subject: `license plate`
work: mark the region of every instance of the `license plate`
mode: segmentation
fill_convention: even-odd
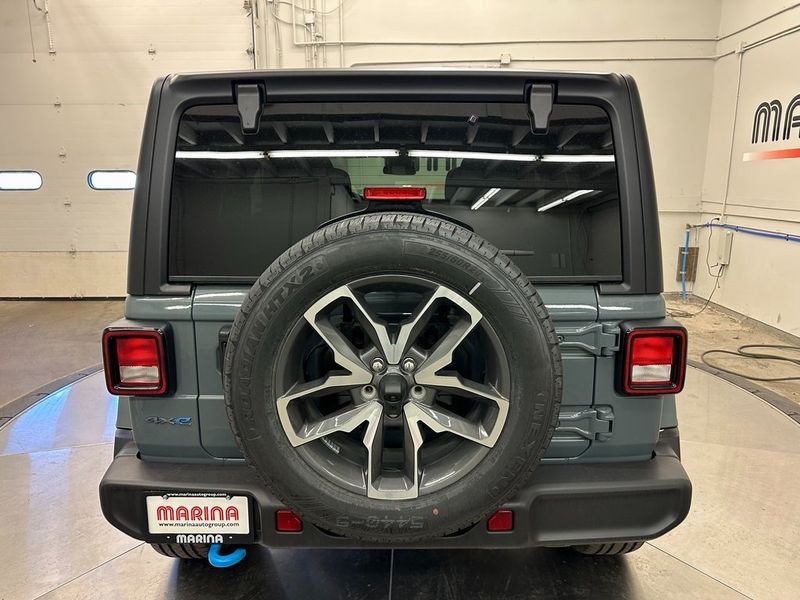
[[[163,539],[171,539],[179,537],[186,540],[188,535],[194,538],[223,535],[225,540],[240,539],[244,536],[250,536],[249,498],[245,496],[199,495],[154,495],[146,497],[146,505],[149,533]]]

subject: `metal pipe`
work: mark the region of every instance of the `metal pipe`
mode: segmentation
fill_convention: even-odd
[[[326,40],[306,42],[299,42],[293,30],[293,43],[298,46],[307,45],[334,45],[345,46],[368,45],[391,46],[471,46],[541,44],[589,44],[612,43],[675,43],[698,42],[718,42],[738,34],[781,14],[798,7],[800,3],[795,3],[733,32],[721,36],[705,37],[686,37],[674,38],[652,37],[628,38],[592,38],[570,39],[530,39],[496,40],[450,41],[366,40],[352,40],[346,41],[342,38],[337,41],[330,41]],[[297,9],[294,0],[291,0],[292,13]],[[339,7],[341,19],[342,1]]]
[[[297,45],[338,45],[343,44],[347,46],[476,46],[498,46],[540,44],[591,44],[614,43],[670,43],[677,42],[686,43],[691,42],[716,43],[716,38],[630,38],[610,39],[602,38],[596,39],[582,38],[580,39],[530,39],[496,40],[451,41],[401,40],[346,40],[342,42],[338,41],[301,42],[297,41]]]
[[[317,42],[316,17],[317,12],[316,9],[316,0],[305,0],[306,12],[304,15],[304,24],[305,22],[305,14],[311,13],[313,20],[310,24],[306,24],[308,31],[308,35],[311,42]],[[315,43],[310,46],[311,49],[312,65],[315,69],[318,65],[319,52],[320,44]]]
[[[770,210],[792,212],[800,212],[800,208],[784,207],[779,207],[764,205],[728,202],[727,207],[737,207],[750,208],[762,210]],[[702,203],[715,204],[721,204],[721,201],[703,200]]]
[[[728,210],[726,213],[726,217],[733,217],[760,220],[794,224],[796,226],[799,222],[795,219],[771,216],[761,216],[739,213]],[[700,214],[714,214],[710,211],[706,211],[700,210]]]
[[[795,32],[800,31],[800,25],[795,25],[769,35],[754,42],[742,45],[742,50],[743,52],[776,40]]]
[[[327,39],[326,28],[326,0],[320,0],[321,4],[321,13],[322,17],[319,26],[320,30],[320,34],[323,40]],[[322,56],[323,68],[327,68],[327,45],[322,47]]]
[[[282,45],[279,18],[275,11],[276,3],[270,3],[273,8],[268,9],[272,18],[274,26],[275,38],[275,52],[276,68],[282,68]]]
[[[681,295],[683,300],[687,300],[686,283],[686,274],[688,250],[689,245],[690,231],[691,231],[688,227],[685,232],[684,245],[682,254],[681,281]]]
[[[737,118],[741,85],[743,60],[744,52],[744,46],[738,54],[737,78],[735,99],[733,111],[733,126],[732,124],[729,146],[728,166],[725,187],[719,219],[724,219],[725,217],[730,186],[736,128]]]
[[[721,41],[728,38],[743,32],[768,20],[800,6],[800,2],[783,8],[762,18],[739,29],[721,36],[717,36],[717,41]]]
[[[344,35],[344,31],[343,8],[344,0],[340,0],[340,3],[338,8],[339,12],[339,41],[342,42],[339,46],[340,64],[340,68],[345,68],[345,54]]]
[[[257,4],[256,0],[252,0],[250,4],[251,35],[251,47],[252,51],[253,63],[253,69],[256,70],[257,68],[256,45],[256,26]]]
[[[540,57],[532,58],[515,58],[513,62],[590,62],[623,61],[631,62],[648,61],[715,60],[734,53],[734,50],[719,55],[699,56],[660,56],[632,57],[628,56],[618,57],[585,57],[565,58],[561,57],[547,58]],[[409,66],[423,64],[433,64],[442,65],[458,63],[497,63],[494,67],[499,66],[500,58],[489,58],[487,59],[463,59],[441,60],[395,61],[367,61],[351,63],[350,67],[356,67],[386,65],[400,65]]]
[[[732,50],[717,54],[711,55],[661,56],[629,57],[587,57],[565,58],[561,57],[553,58],[541,58],[543,57],[514,59],[517,62],[594,62],[617,61],[621,62],[656,61],[708,60],[715,61],[733,54],[739,54],[741,63],[741,56],[749,50],[799,31],[800,25],[795,25],[745,45],[738,50]],[[351,67],[398,65],[410,66],[421,64],[458,64],[482,62],[487,63],[500,63],[500,58],[491,58],[489,59],[463,59],[441,60],[395,61],[373,61],[351,63]],[[738,85],[737,83],[737,103],[738,101]]]
[[[441,41],[344,40],[343,29],[343,0],[339,3],[339,40],[335,41],[324,40],[299,41],[296,34],[297,25],[295,12],[298,8],[294,0],[289,3],[292,10],[292,44],[298,47],[338,45],[340,50],[340,66],[344,67],[344,47],[370,45],[385,46],[503,46],[525,44],[580,44],[629,43],[718,42],[733,36],[774,17],[800,6],[800,2],[784,8],[740,29],[722,36],[704,37],[661,38],[655,37],[627,38],[537,39],[519,40],[476,40],[463,42]],[[522,59],[523,62],[624,61],[703,60],[717,60],[735,53],[735,50],[722,53],[704,56],[631,57],[611,57],[607,58],[591,57],[576,59],[561,58],[557,59]],[[499,62],[499,60],[477,61],[470,59],[459,59],[447,61],[389,61],[352,63],[351,67],[375,65],[406,64],[406,65],[481,62]],[[800,30],[800,26],[795,26],[744,46],[742,52]]]
[[[50,15],[49,6],[49,0],[44,0],[44,13],[48,38],[49,50],[49,55],[55,55],[56,53],[54,44],[54,40],[52,31]]]
[[[736,225],[710,222],[694,226],[699,228],[708,227],[716,227],[746,234],[776,239],[780,239],[791,242],[800,242],[800,235],[788,233]]]

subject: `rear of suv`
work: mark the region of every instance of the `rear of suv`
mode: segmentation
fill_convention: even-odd
[[[99,487],[103,512],[113,526],[171,556],[200,559],[226,546],[313,547],[573,547],[585,553],[625,553],[677,526],[688,513],[692,487],[681,465],[675,399],[684,382],[686,331],[665,315],[653,171],[638,93],[633,79],[617,74],[463,71],[276,71],[168,76],[154,83],[145,123],[133,208],[125,318],[104,330],[103,341],[107,385],[120,399],[113,461]]]

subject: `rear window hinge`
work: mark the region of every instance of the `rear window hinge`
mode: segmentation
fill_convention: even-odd
[[[593,441],[608,441],[612,436],[612,423],[614,419],[613,409],[609,406],[597,406],[570,413],[562,413],[559,418],[559,424],[556,431],[574,433]]]
[[[577,327],[558,327],[558,335],[561,348],[577,348],[582,349],[596,356],[612,356],[619,348],[619,327],[612,323],[592,323],[588,325]]]
[[[236,84],[235,92],[237,107],[240,119],[241,130],[245,134],[254,134],[258,133],[260,126],[260,121],[263,105],[265,101],[265,94],[262,86],[256,83]]]
[[[527,95],[528,109],[530,119],[531,131],[537,135],[547,134],[555,96],[555,85],[548,83],[534,83],[530,85]]]

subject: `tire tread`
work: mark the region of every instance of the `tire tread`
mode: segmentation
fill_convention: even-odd
[[[209,545],[201,544],[187,544],[165,543],[152,543],[151,546],[157,553],[167,557],[188,560],[203,560],[208,558]]]
[[[573,549],[579,553],[587,555],[608,556],[625,554],[636,551],[644,545],[644,541],[629,541],[627,542],[613,542],[574,546]]]

